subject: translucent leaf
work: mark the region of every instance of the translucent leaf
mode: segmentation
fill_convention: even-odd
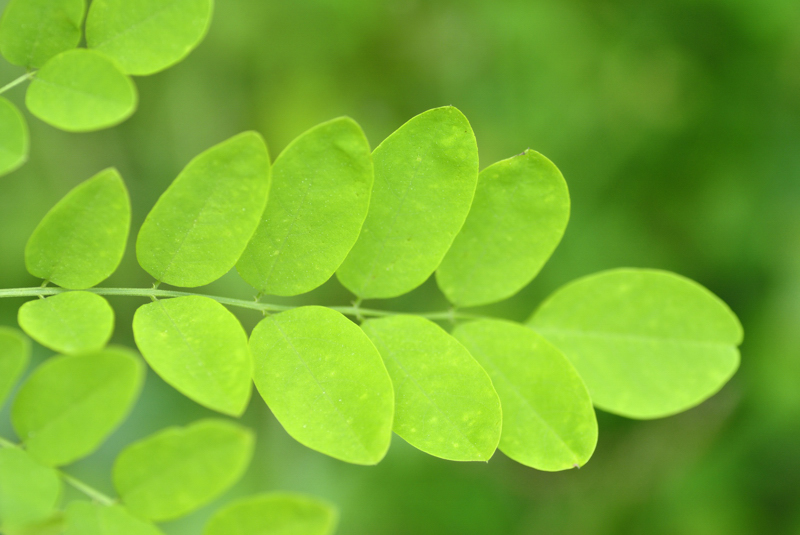
[[[475,306],[503,300],[517,293],[536,276],[549,258],[562,238],[569,218],[570,202],[566,184],[559,170],[545,157],[534,151],[529,150],[517,156],[497,163],[481,172],[472,207],[464,225],[436,273],[439,287],[451,302],[459,306]]]
[[[136,343],[148,363],[159,376],[183,394],[204,406],[226,414],[237,416],[244,412],[251,394],[252,360],[248,346],[247,335],[236,317],[222,305],[212,299],[201,296],[188,296],[171,299],[161,300],[144,305],[135,312],[133,323],[133,330]]]
[[[64,535],[162,535],[161,531],[154,525],[132,516],[124,507],[116,505],[107,506],[83,501],[75,501],[70,503],[66,509]]]
[[[7,99],[0,97],[0,175],[10,173],[22,165],[28,159],[29,143],[29,135],[27,125],[24,118],[18,109]]]
[[[184,428],[170,428],[135,443],[121,452],[114,465],[113,480],[122,501],[131,512],[145,519],[155,521],[165,521],[183,516],[214,499],[230,487],[242,476],[250,461],[254,445],[254,435],[246,428],[224,420],[204,420]]]
[[[76,49],[62,53],[48,61],[37,73],[31,82],[26,94],[26,105],[31,113],[50,125],[69,132],[85,132],[103,129],[119,124],[132,115],[136,108],[138,98],[136,88],[132,80],[123,73],[113,61],[100,53],[84,49]]]
[[[206,526],[203,535],[329,535],[333,533],[337,522],[337,514],[335,509],[327,503],[304,495],[291,493],[271,493],[241,499],[222,509],[215,514]]]
[[[308,447],[344,461],[359,464],[375,464],[383,458],[390,444],[394,404],[394,399],[391,381],[378,352],[361,329],[338,312],[325,307],[309,306],[295,309],[265,318],[253,330],[250,343],[255,365],[254,377],[257,388],[278,420],[292,437]]]
[[[137,75],[149,75],[170,67],[185,58],[201,42],[207,31],[211,20],[213,4],[212,0],[93,0],[87,17],[86,32],[88,46],[102,52],[115,59],[126,73]]]
[[[0,530],[4,533],[47,519],[55,509],[61,495],[62,484],[57,472],[53,469],[41,465],[32,459],[30,455],[20,448],[0,449]]]
[[[358,240],[336,275],[343,285],[361,298],[387,298],[401,295],[421,285],[436,269],[462,226],[472,203],[478,177],[478,154],[475,138],[467,119],[455,107],[444,107],[431,110],[414,117],[380,144],[373,153],[375,180],[369,211]]]
[[[0,408],[3,405],[7,397],[27,367],[30,359],[30,343],[26,337],[16,330],[0,326]]]
[[[101,350],[108,342],[114,329],[114,312],[108,302],[101,296],[88,292],[66,292],[44,299],[37,299],[24,303],[18,312],[18,321],[21,328],[32,338],[44,346],[61,353],[74,354]]]
[[[42,463],[51,466],[65,465],[88,455],[98,448],[125,418],[138,397],[144,378],[144,367],[137,355],[124,348],[109,348],[98,352],[80,355],[54,357],[41,364],[24,383],[12,405],[12,423],[30,455]]]
[[[136,250],[140,265],[158,280],[175,286],[194,287],[210,283],[227,273],[237,262],[258,225],[266,203],[270,182],[270,167],[268,151],[262,137],[254,132],[245,132],[211,148],[192,160],[163,194],[147,217],[138,235]]]
[[[28,271],[34,276],[49,280],[65,288],[82,289],[91,287],[103,281],[115,271],[123,256],[130,226],[131,211],[128,193],[118,172],[113,168],[102,171],[90,179],[80,184],[71,191],[48,212],[36,228],[27,243],[25,250],[25,260]]]
[[[10,63],[29,68],[40,67],[57,54],[77,47],[81,38],[81,27],[85,11],[85,0],[11,0],[5,8],[0,25],[0,52]]]
[[[500,397],[503,409],[503,426],[499,449],[509,457],[523,464],[540,470],[557,471],[581,466],[589,460],[596,446],[598,431],[595,414],[586,388],[575,370],[561,352],[536,333],[519,324],[496,320],[481,320],[457,326],[453,334],[488,372]]]
[[[373,181],[373,172],[369,145],[360,128],[351,118],[340,118],[315,127],[294,140],[279,156],[273,166],[270,197],[260,225],[236,267],[243,279],[267,295],[296,295],[310,291],[327,281],[341,264],[357,239],[367,213]]]
[[[396,405],[393,431],[414,446],[432,455],[455,461],[486,461],[493,455],[500,439],[502,420],[500,401],[488,375],[463,346],[435,323],[421,317],[400,315],[366,321],[362,327],[381,353],[394,385]]]
[[[639,269],[616,269],[582,278],[559,289],[545,301],[529,320],[530,326],[560,348],[577,369],[585,382],[596,406],[604,410],[632,418],[656,418],[677,413],[697,405],[718,391],[737,370],[739,362],[738,345],[742,342],[743,331],[737,318],[719,298],[695,282],[668,272]]]

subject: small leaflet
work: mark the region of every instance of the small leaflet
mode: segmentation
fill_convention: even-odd
[[[82,32],[81,28],[86,7],[86,0],[10,0],[6,6],[0,20],[0,52],[10,63],[28,68],[40,68],[49,60],[60,53],[77,47],[81,39]]]
[[[14,171],[27,161],[29,149],[29,134],[27,124],[22,114],[11,102],[0,96],[0,176]]]
[[[332,505],[312,497],[294,493],[268,493],[238,500],[217,512],[205,527],[202,535],[244,535],[267,534],[298,535],[330,535],[334,532],[338,518],[336,510]]]
[[[27,367],[30,359],[31,349],[29,340],[21,333],[15,329],[0,326],[0,408],[2,408],[3,404],[15,385],[22,375]]]
[[[55,511],[62,493],[62,482],[57,472],[53,469],[39,464],[27,452],[17,448],[0,448],[0,531],[5,533],[15,529],[20,529],[45,520]]]

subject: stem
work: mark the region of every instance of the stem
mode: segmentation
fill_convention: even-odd
[[[24,74],[16,79],[4,86],[0,88],[0,94],[1,94],[26,81],[34,77],[35,71]]]

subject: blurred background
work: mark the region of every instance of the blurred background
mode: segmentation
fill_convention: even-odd
[[[256,394],[243,420],[258,432],[257,452],[247,477],[217,502],[185,519],[164,525],[166,534],[197,534],[215,508],[237,496],[264,490],[298,490],[326,498],[341,508],[340,534],[785,534],[800,534],[800,4],[795,0],[520,0],[516,1],[442,0],[217,0],[215,18],[206,41],[183,63],[155,76],[137,79],[141,103],[134,117],[117,128],[92,134],[62,133],[30,117],[33,153],[26,167],[0,179],[0,288],[39,285],[24,269],[23,252],[27,237],[47,210],[70,189],[106,166],[116,166],[127,180],[134,208],[134,231],[122,268],[104,286],[149,286],[152,282],[136,263],[133,246],[136,230],[159,195],[193,155],[245,129],[263,132],[274,158],[296,135],[320,122],[345,114],[357,119],[374,146],[413,115],[449,103],[464,111],[477,134],[482,167],[532,147],[559,165],[571,189],[573,214],[564,240],[539,277],[518,295],[485,311],[523,321],[547,294],[570,279],[607,268],[630,266],[670,269],[699,281],[727,301],[742,320],[746,334],[740,371],[718,395],[690,412],[658,421],[632,421],[599,413],[600,438],[595,457],[581,470],[542,474],[497,454],[489,463],[458,464],[425,456],[396,437],[387,458],[377,467],[354,467],[310,451],[288,437]],[[161,428],[212,415],[149,374],[143,396],[129,419],[97,453],[67,470],[111,493],[110,469],[115,455],[127,444]],[[432,281],[409,295],[389,302],[367,302],[365,306],[409,310],[439,310],[447,306]],[[133,346],[129,320],[142,299],[113,298],[118,317],[114,343]],[[351,298],[334,280],[306,297],[275,302],[347,304]],[[248,298],[254,293],[233,272],[205,291]],[[13,325],[21,299],[0,301],[0,324]],[[0,60],[0,86],[22,72]],[[7,409],[0,413],[0,434],[12,438]],[[235,311],[248,329],[259,320],[257,313]],[[25,89],[19,87],[4,95],[21,105]],[[38,361],[49,355],[39,347]]]

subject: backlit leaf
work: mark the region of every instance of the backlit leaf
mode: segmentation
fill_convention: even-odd
[[[154,525],[132,516],[125,508],[119,505],[113,505],[109,506],[82,501],[74,501],[67,506],[65,516],[65,524],[63,535],[162,535],[161,531]]]
[[[327,503],[304,495],[291,493],[271,493],[241,499],[217,512],[211,519],[204,530],[202,535],[329,535],[333,533],[337,520],[336,510]]]
[[[245,410],[251,393],[252,360],[248,346],[247,335],[236,317],[222,305],[208,297],[198,296],[188,296],[161,300],[144,305],[135,312],[133,323],[133,330],[136,343],[147,362],[164,380],[186,396],[207,407],[226,414],[238,416]]]
[[[63,287],[73,289],[89,288],[101,282],[113,273],[122,259],[130,226],[131,211],[128,193],[118,172],[113,168],[102,171],[90,179],[80,184],[71,191],[48,212],[36,228],[27,243],[25,250],[25,261],[28,271],[34,276],[49,280]]]
[[[582,278],[559,289],[547,299],[529,320],[530,326],[560,348],[577,369],[587,386],[596,406],[607,411],[634,418],[656,418],[680,412],[700,403],[718,391],[737,370],[739,362],[738,346],[743,336],[741,325],[726,304],[713,294],[695,282],[669,272],[641,269],[616,269]]]
[[[30,357],[30,343],[26,337],[16,330],[0,326],[0,408],[27,367]]]
[[[61,494],[62,486],[61,480],[56,471],[38,463],[25,451],[15,448],[0,449],[0,531],[5,532],[45,520],[55,510]]]
[[[500,397],[503,409],[503,427],[499,447],[507,456],[523,464],[540,470],[557,471],[581,466],[587,462],[595,449],[598,433],[596,417],[586,388],[575,370],[562,353],[543,338],[524,326],[510,322],[495,320],[480,320],[458,326],[454,333],[489,374]]]
[[[245,281],[266,294],[281,295],[295,295],[308,292],[326,282],[341,264],[357,239],[367,213],[373,180],[372,164],[369,145],[360,128],[351,118],[340,118],[315,127],[294,140],[279,156],[273,166],[270,197],[259,227],[237,265],[237,270]]]
[[[123,450],[115,462],[113,473],[114,484],[124,505],[133,513],[147,520],[162,521],[178,518],[196,509],[215,498],[234,484],[242,476],[250,461],[254,445],[254,435],[245,428],[225,420],[204,420],[184,428],[170,428],[137,442]]]
[[[29,137],[28,128],[24,118],[18,109],[7,99],[0,97],[0,175],[10,173],[22,165],[28,159],[29,143]]]
[[[378,352],[361,329],[338,312],[324,307],[310,306],[295,309],[265,318],[254,328],[250,342],[255,366],[254,377],[257,388],[278,420],[292,437],[308,447],[344,461],[359,464],[375,464],[381,460],[388,449],[391,437],[394,399],[391,381]]]
[[[416,447],[432,455],[456,461],[486,461],[493,455],[500,439],[502,420],[500,401],[488,375],[463,346],[435,323],[421,317],[400,315],[367,321],[361,326],[381,353],[394,385],[396,405],[393,431]]]
[[[401,295],[421,285],[436,269],[462,226],[472,203],[478,177],[478,156],[475,138],[467,119],[455,107],[444,107],[431,110],[414,117],[380,144],[373,153],[375,178],[369,211],[358,240],[336,275],[343,285],[361,298],[387,298]]]
[[[42,66],[51,58],[60,53],[77,47],[81,38],[81,27],[85,11],[85,0],[11,0],[5,8],[0,24],[0,51],[10,63],[30,68]]]
[[[24,383],[12,405],[12,423],[30,455],[42,463],[51,466],[65,465],[93,453],[129,413],[140,392],[144,377],[144,367],[137,355],[124,348],[112,347],[98,352],[79,355],[54,357],[41,364]]]
[[[270,163],[266,146],[260,135],[254,132],[245,132],[207,150],[191,161],[160,198],[147,217],[138,235],[136,250],[140,265],[158,280],[175,286],[194,287],[210,283],[227,273],[237,262],[258,225],[266,204],[270,181]]]

